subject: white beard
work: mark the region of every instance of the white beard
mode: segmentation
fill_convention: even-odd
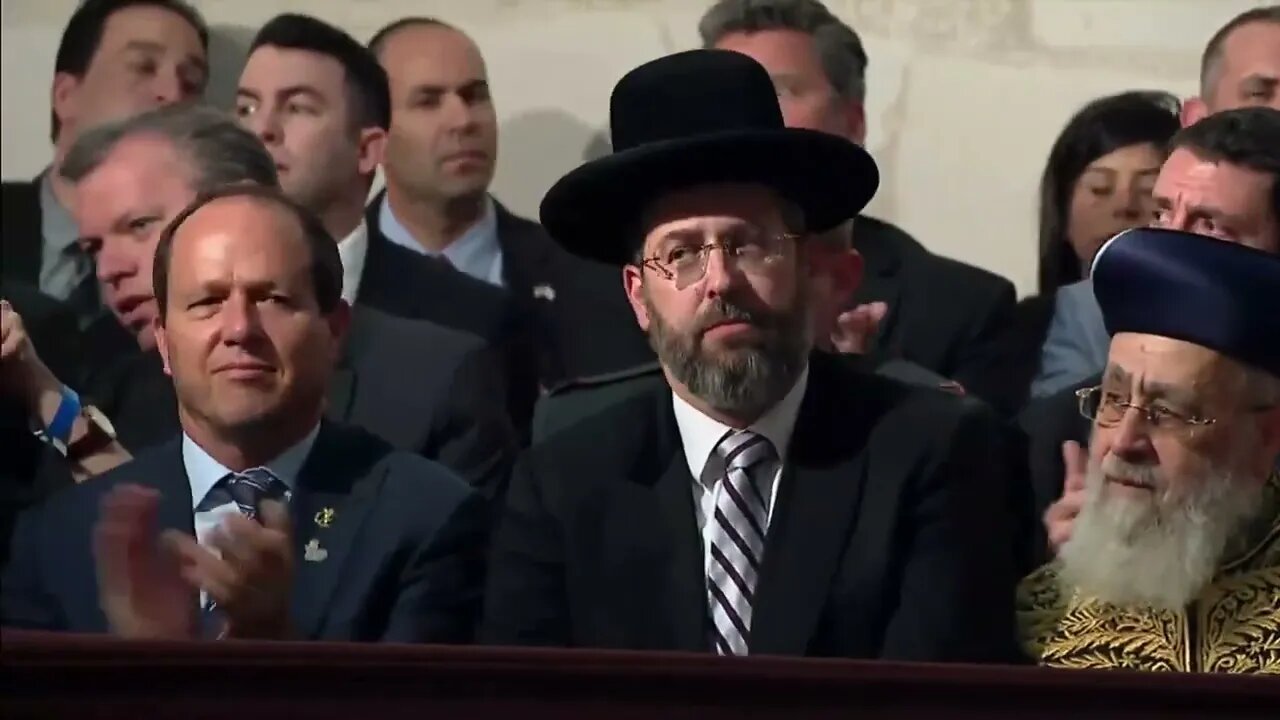
[[[1262,484],[1251,482],[1217,466],[1186,486],[1193,488],[1183,497],[1170,501],[1164,483],[1155,482],[1151,500],[1136,500],[1117,495],[1105,496],[1107,474],[1159,481],[1153,468],[1129,465],[1110,455],[1100,464],[1091,461],[1086,480],[1086,502],[1077,518],[1070,539],[1060,550],[1060,579],[1068,593],[1073,590],[1117,606],[1148,606],[1182,611],[1213,579],[1228,543],[1258,511],[1263,493]]]

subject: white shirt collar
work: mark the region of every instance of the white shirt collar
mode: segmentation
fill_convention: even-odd
[[[193,509],[198,508],[215,485],[233,472],[210,456],[200,445],[184,432],[182,439],[182,459],[191,489]],[[314,444],[320,427],[319,423],[301,440],[264,465],[291,490],[296,490],[298,476]]]
[[[428,252],[413,236],[396,217],[390,206],[388,195],[384,195],[378,215],[380,231],[389,241],[419,253],[446,259],[456,269],[498,287],[504,287],[503,275],[504,263],[501,244],[498,239],[498,220],[496,204],[491,196],[486,195],[483,214],[477,221],[440,253]]]
[[[703,470],[719,442],[732,429],[695,408],[673,391],[673,410],[691,475],[701,481]],[[809,371],[807,365],[785,397],[746,429],[764,436],[773,444],[779,459],[785,459],[789,448],[790,441],[806,389]]]
[[[342,298],[349,304],[354,304],[358,293],[368,248],[368,228],[363,217],[356,228],[346,237],[338,241],[338,248],[343,268],[343,281]]]

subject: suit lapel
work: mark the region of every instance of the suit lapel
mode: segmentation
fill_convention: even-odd
[[[43,236],[40,197],[40,185],[43,178],[42,173],[30,182],[6,183],[4,198],[4,233],[0,240],[0,245],[3,249],[3,273],[5,277],[19,279],[33,286],[38,285],[42,261]]]
[[[853,235],[853,247],[864,257],[864,272],[862,284],[855,296],[854,304],[860,304],[878,301],[887,303],[887,311],[878,329],[876,348],[889,356],[900,355],[900,348],[893,330],[900,315],[901,275],[903,260],[898,249],[887,235],[893,230],[871,218],[860,217],[855,220]]]
[[[351,326],[343,345],[340,361],[331,376],[328,389],[325,414],[328,419],[339,422],[348,422],[355,406],[355,396],[358,385],[358,377],[355,360],[365,340],[362,332],[364,324],[359,321],[361,312],[357,305],[353,310]]]
[[[550,303],[554,298],[555,290],[551,282],[549,263],[549,245],[529,230],[528,224],[514,215],[494,199],[497,220],[497,240],[504,258],[503,265],[504,284],[520,304]]]
[[[654,617],[669,619],[673,636],[672,650],[706,651],[707,647],[707,611],[701,536],[697,527],[692,491],[693,480],[678,442],[669,454],[670,461],[666,470],[659,478],[655,487],[662,516],[662,523],[657,538],[670,544],[671,560],[664,583],[658,589],[662,609]],[[642,598],[653,592],[653,588],[636,588]]]
[[[296,631],[301,638],[312,639],[322,635],[325,619],[344,568],[384,479],[384,473],[370,471],[378,456],[349,438],[344,431],[324,423],[299,476],[298,491],[291,505],[295,535],[295,569],[293,615]]]
[[[751,647],[753,654],[804,655],[813,637],[835,573],[848,542],[865,482],[865,460],[861,452],[869,426],[868,412],[855,410],[850,424],[851,408],[839,406],[839,400],[849,394],[837,391],[840,380],[831,377],[837,361],[814,354],[809,384],[797,421],[768,534],[765,554],[753,609]]]

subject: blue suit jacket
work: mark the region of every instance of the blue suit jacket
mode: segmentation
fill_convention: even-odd
[[[1094,296],[1092,280],[1085,280],[1060,288],[1057,292],[1054,314],[1042,349],[1040,370],[1032,385],[1031,393],[1033,397],[1042,397],[1054,394],[1102,371],[1107,363],[1110,340],[1098,303]]]
[[[479,494],[441,465],[393,447],[362,430],[325,422],[300,473],[290,508],[295,528],[295,581],[291,620],[300,638],[316,640],[463,643],[472,639],[481,597],[487,536],[488,507]],[[132,482],[161,492],[158,527],[194,534],[191,492],[181,457],[180,439],[145,451],[133,461],[88,482],[67,489],[22,516],[15,531],[13,550],[0,593],[0,622],[10,627],[92,633],[108,632],[107,621],[99,605],[91,538],[102,498],[114,486]],[[304,547],[313,540],[327,553],[310,553],[320,561],[304,559]],[[327,508],[330,522],[323,528],[316,519]]]

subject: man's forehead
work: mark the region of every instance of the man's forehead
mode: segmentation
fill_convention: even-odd
[[[256,49],[249,55],[240,79],[242,89],[248,84],[260,84],[293,85],[305,80],[329,79],[341,83],[345,76],[344,68],[336,58],[309,50],[265,45]]]
[[[188,48],[203,60],[204,54],[197,30],[182,15],[159,6],[138,5],[118,10],[110,15],[103,27],[103,45],[121,46],[141,41],[167,47],[173,41],[191,39],[194,47]]]
[[[1127,332],[1115,334],[1111,342],[1107,372],[1104,377],[1112,381],[1129,382],[1135,377],[1154,382],[1181,385],[1191,385],[1215,379],[1234,366],[1232,361],[1216,350],[1182,340],[1163,336]]]

